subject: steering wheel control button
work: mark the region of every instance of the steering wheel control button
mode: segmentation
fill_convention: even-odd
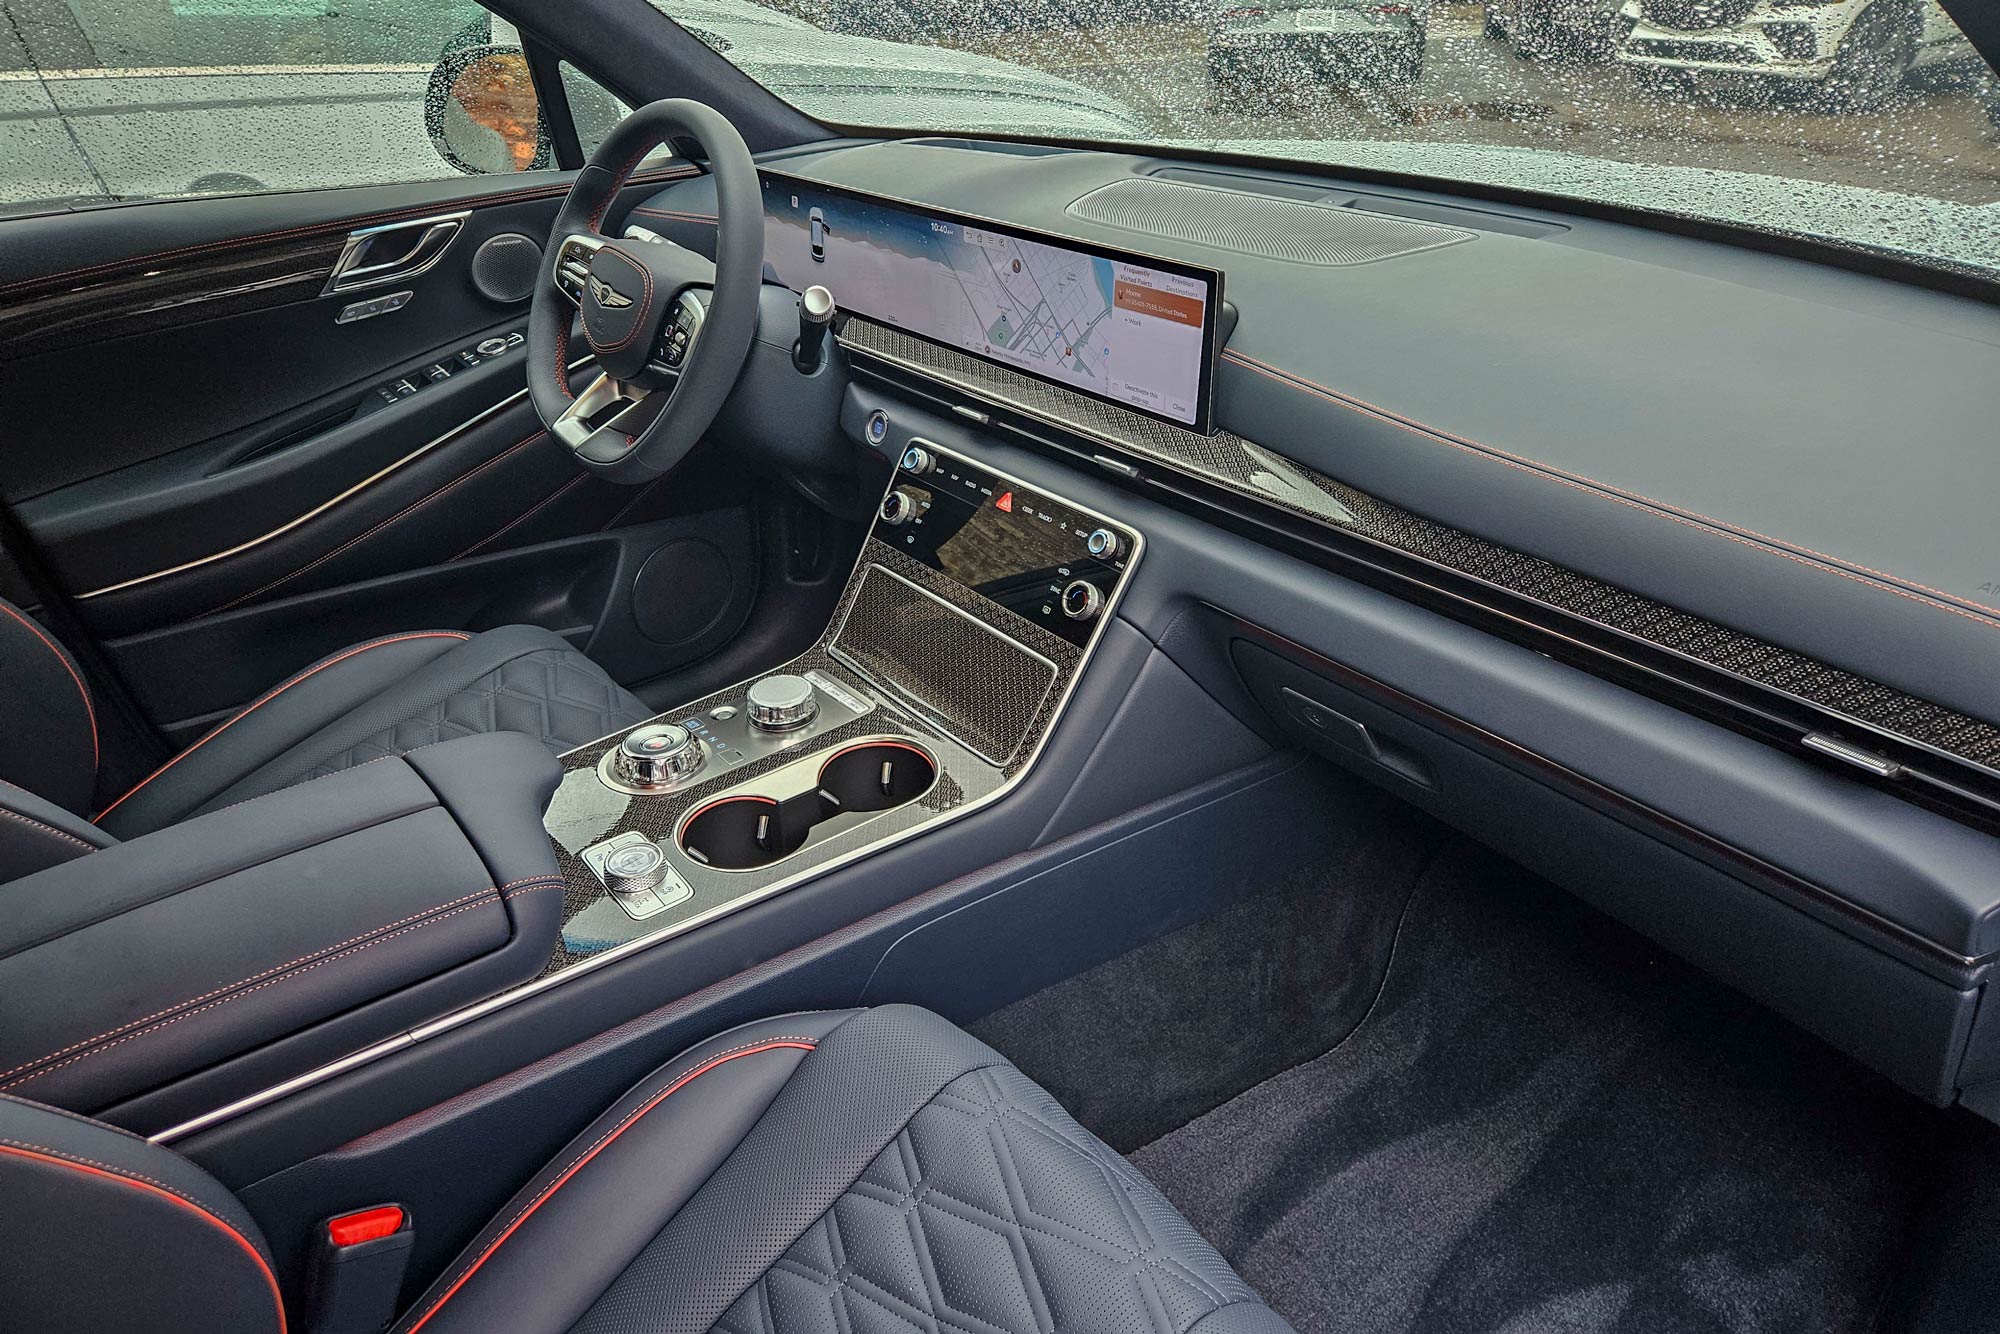
[[[701,768],[706,758],[701,740],[686,727],[672,722],[639,727],[624,738],[615,753],[614,768],[618,777],[633,787],[644,788],[666,787],[690,777]]]
[[[890,527],[901,526],[918,515],[920,503],[914,494],[900,487],[891,491],[885,497],[880,510],[881,521]]]
[[[1091,556],[1103,560],[1114,560],[1123,550],[1122,541],[1115,532],[1107,528],[1098,528],[1089,534],[1086,540],[1086,549]]]
[[[887,414],[882,409],[875,409],[869,415],[866,421],[864,432],[867,443],[873,447],[880,447],[886,440],[889,434],[889,422]]]
[[[1104,595],[1097,586],[1085,580],[1078,579],[1071,582],[1062,590],[1060,602],[1062,613],[1074,621],[1089,621],[1099,616],[1104,604]]]
[[[936,466],[935,456],[928,450],[919,445],[912,444],[904,453],[901,460],[901,466],[904,471],[916,476],[923,476],[932,472]]]
[[[813,684],[803,677],[786,674],[778,674],[763,678],[751,686],[746,700],[750,722],[764,731],[779,732],[795,730],[810,723],[818,713],[818,703]]]

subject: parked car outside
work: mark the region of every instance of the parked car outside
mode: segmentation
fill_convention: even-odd
[[[496,43],[517,41],[512,29],[467,0],[448,0],[427,13],[425,30],[384,23],[361,3],[306,18],[262,16],[259,40],[246,40],[246,18],[221,6],[214,21],[161,23],[155,33],[126,7],[80,9],[84,24],[63,51],[74,63],[0,60],[0,151],[9,161],[0,205],[314,188],[327,184],[322,163],[339,162],[347,178],[397,182],[435,174],[439,163],[425,120],[427,86],[438,56],[487,32]],[[1116,99],[1044,72],[961,51],[829,33],[748,0],[667,0],[657,6],[780,95],[808,101],[828,117],[862,124],[915,117],[937,124],[978,123],[998,133],[1132,137],[1143,127]],[[578,109],[579,129],[606,130],[625,109],[603,94]],[[241,50],[271,50],[274,45],[297,54],[297,64],[239,64]]]
[[[1801,94],[1825,110],[1870,111],[1895,98],[1912,71],[1928,66],[1977,61],[1976,53],[1936,0],[1625,0],[1617,59],[1630,67],[1693,80],[1756,81]]]
[[[1216,12],[1208,38],[1208,75],[1212,101],[1227,102],[1230,89],[1252,87],[1271,93],[1291,92],[1305,95],[1336,87],[1413,87],[1422,76],[1431,5],[1430,0],[1305,0],[1301,3],[1232,4]]]
[[[1602,63],[1613,58],[1621,31],[1619,12],[1622,0],[1483,0],[1484,35],[1490,40],[1507,41],[1523,56],[1565,64]]]

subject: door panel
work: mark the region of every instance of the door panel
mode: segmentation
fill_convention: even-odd
[[[358,640],[418,625],[474,629],[527,620],[568,635],[627,681],[655,675],[716,650],[741,623],[756,588],[756,527],[740,470],[695,465],[676,473],[674,487],[618,488],[583,472],[538,423],[524,393],[526,301],[492,300],[473,279],[481,243],[512,234],[543,242],[569,178],[556,172],[465,183],[140,205],[0,224],[0,412],[0,488],[85,625],[103,641],[146,715],[181,742],[302,664]],[[391,282],[332,292],[328,280],[357,230],[463,211],[463,223],[433,263]],[[634,582],[651,560],[648,588],[689,598],[671,617],[634,606]],[[361,252],[359,263],[393,261],[422,228]],[[350,305],[409,292],[392,310],[340,321]],[[635,203],[684,167],[645,172],[624,198]],[[694,594],[673,574],[680,564],[703,577]]]

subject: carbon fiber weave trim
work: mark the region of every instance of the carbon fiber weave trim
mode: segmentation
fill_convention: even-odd
[[[1709,666],[1742,679],[2000,774],[2000,726],[1952,710],[1536,557],[1421,517],[1278,456],[1225,430],[1208,437],[1176,428],[854,317],[840,332],[843,344],[960,386],[985,399],[1098,439],[1199,479],[1313,518]],[[1286,494],[1271,482],[1275,460],[1280,482],[1295,480],[1312,495]]]

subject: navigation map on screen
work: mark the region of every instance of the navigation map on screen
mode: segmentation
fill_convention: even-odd
[[[841,308],[1186,426],[1205,429],[1204,370],[1208,354],[1212,278],[1196,270],[1176,272],[1135,259],[1114,258],[825,188],[800,179],[770,173],[765,177],[766,259],[781,280],[798,291],[816,283],[828,288]]]

